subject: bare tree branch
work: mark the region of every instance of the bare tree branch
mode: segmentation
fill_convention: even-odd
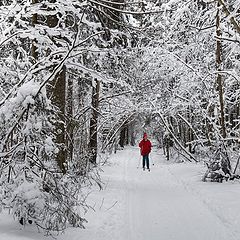
[[[142,15],[153,14],[162,13],[165,11],[143,11],[139,12],[129,11],[121,10],[117,8],[112,7],[106,4],[101,3],[97,1],[92,0],[88,0],[90,3],[101,6],[105,8],[110,9],[114,11],[115,11],[126,14],[135,15]]]

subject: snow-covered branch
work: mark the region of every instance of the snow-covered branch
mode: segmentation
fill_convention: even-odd
[[[224,11],[226,15],[226,16],[230,18],[230,21],[233,26],[237,31],[240,35],[240,26],[236,19],[231,15],[231,13],[227,7],[225,2],[223,1],[225,0],[217,0],[221,6],[222,6]]]

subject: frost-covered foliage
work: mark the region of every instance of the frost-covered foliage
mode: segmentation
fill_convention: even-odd
[[[64,230],[69,225],[84,227],[85,220],[81,214],[87,208],[83,191],[84,187],[95,181],[99,184],[98,175],[89,162],[90,154],[88,147],[92,114],[96,110],[92,104],[94,96],[91,91],[96,87],[97,80],[101,84],[100,105],[98,113],[102,118],[95,124],[97,131],[109,121],[117,124],[109,138],[115,137],[116,131],[119,133],[121,125],[126,125],[129,115],[132,116],[137,106],[129,99],[135,88],[132,79],[121,77],[121,58],[130,48],[135,46],[137,41],[136,29],[141,25],[141,17],[137,18],[133,17],[136,11],[145,11],[147,6],[130,1],[128,6],[124,2],[114,5],[106,1],[58,1],[6,1],[0,8],[0,125],[0,178],[1,192],[0,203],[1,209],[6,208],[18,219],[21,224],[34,223],[47,232]],[[130,31],[123,33],[124,25],[127,21],[131,26],[134,37]],[[62,154],[64,161],[59,164],[58,157]],[[58,86],[63,87],[61,92],[54,91]],[[126,11],[129,15],[123,16],[120,11]],[[63,102],[57,102],[62,93]],[[120,103],[125,106],[120,109]],[[126,50],[123,54],[121,48]],[[60,142],[59,136],[63,137]]]
[[[160,142],[164,142],[164,132],[168,135],[170,134],[174,143],[173,147],[190,161],[206,160],[211,162],[215,160],[216,153],[220,149],[226,153],[226,161],[230,160],[230,171],[237,158],[239,131],[239,92],[238,88],[239,82],[239,16],[236,12],[240,5],[233,1],[224,2],[220,1],[213,2],[201,1],[163,1],[157,4],[160,9],[158,14],[147,16],[143,19],[148,26],[145,30],[146,35],[143,34],[138,45],[140,50],[133,52],[134,60],[132,70],[138,77],[140,86],[145,86],[139,98],[140,102],[139,107],[141,116],[155,133]],[[217,41],[221,42],[220,58],[221,62],[220,66],[216,67],[217,50],[216,49]],[[220,27],[217,29],[216,17],[218,13],[220,17]],[[222,120],[224,115],[226,135],[224,138]],[[221,96],[223,100],[223,106],[221,106]],[[221,84],[218,80],[221,75]]]
[[[52,112],[53,109],[49,103],[44,90],[36,97],[35,92],[39,86],[32,84],[30,89],[26,84],[21,86],[17,94],[16,98],[9,99],[9,103],[2,105],[1,110],[1,146],[1,187],[2,191],[0,200],[1,208],[9,208],[14,216],[24,225],[29,221],[34,223],[38,226],[46,231],[61,231],[65,229],[68,222],[74,226],[83,226],[84,220],[81,216],[79,206],[86,207],[82,198],[81,189],[85,184],[86,176],[79,175],[77,171],[70,170],[64,175],[60,172],[55,160],[55,155],[58,150],[57,146],[54,142],[53,127],[54,116]],[[17,110],[18,105],[22,106],[21,116],[18,116]],[[9,109],[4,107],[9,105]],[[13,122],[17,125],[12,126]]]
[[[1,209],[6,208],[18,219],[21,224],[34,223],[47,232],[64,230],[68,224],[78,227],[83,227],[85,220],[81,215],[86,208],[85,199],[82,189],[97,180],[95,170],[91,172],[86,155],[79,155],[71,162],[66,163],[66,173],[61,170],[56,160],[60,148],[67,148],[63,144],[56,141],[57,124],[63,121],[60,109],[54,104],[53,97],[54,81],[62,69],[64,64],[66,66],[84,52],[98,50],[96,42],[99,37],[103,33],[92,17],[92,10],[86,1],[60,1],[53,2],[49,1],[40,2],[18,1],[8,1],[0,7],[0,69],[0,157],[1,161],[0,168],[0,178],[1,192],[0,203]]]

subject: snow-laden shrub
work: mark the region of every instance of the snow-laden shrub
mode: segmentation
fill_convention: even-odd
[[[81,192],[81,177],[76,178],[68,174],[63,175],[58,173],[38,172],[39,176],[36,176],[37,172],[23,168],[19,170],[18,175],[9,182],[1,183],[5,193],[1,195],[1,207],[11,209],[11,212],[18,221],[22,224],[32,223],[43,229],[47,232],[58,231],[63,231],[69,224],[75,227],[84,227],[85,219],[81,217],[81,212],[86,211],[86,205],[84,201],[85,196]]]
[[[84,159],[84,164],[83,169],[73,162],[66,167],[67,170],[65,174],[60,170],[56,160],[56,156],[59,147],[55,140],[53,122],[58,120],[50,103],[45,94],[45,89],[37,96],[28,91],[25,96],[21,95],[21,101],[16,101],[16,104],[11,106],[13,110],[12,116],[6,122],[6,115],[10,112],[2,110],[7,108],[5,103],[0,108],[1,114],[0,119],[0,157],[1,161],[0,170],[0,184],[1,188],[0,197],[0,209],[9,209],[13,216],[23,225],[30,223],[34,224],[48,233],[55,231],[63,231],[69,224],[75,227],[84,227],[85,220],[81,215],[88,209],[85,200],[86,196],[82,192],[85,186],[91,184],[89,179],[93,179],[87,165],[88,159]],[[25,104],[19,104],[25,101],[30,95],[33,100]]]

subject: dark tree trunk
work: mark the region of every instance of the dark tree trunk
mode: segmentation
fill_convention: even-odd
[[[225,117],[224,104],[224,100],[223,93],[224,95],[223,84],[223,79],[221,74],[219,72],[217,75],[217,88],[219,96],[220,114],[220,119],[219,119],[221,127],[221,134],[223,138],[226,138],[226,134]],[[222,45],[221,40],[217,39],[216,56],[216,65],[217,71],[221,71],[222,69]],[[221,35],[220,24],[220,5],[218,2],[218,7],[216,19],[216,34],[218,38],[221,38],[222,34]]]
[[[134,121],[132,122],[131,123],[129,126],[128,132],[129,131],[130,145],[133,146],[135,145],[135,138],[134,129],[135,131],[134,127],[135,123],[134,125]]]
[[[124,146],[129,144],[129,127],[128,123],[124,123],[124,124],[121,129],[120,132],[120,136],[119,145],[123,148]]]
[[[123,127],[120,132],[120,138],[119,143],[120,147],[124,148],[122,147],[124,147],[125,135],[125,128]]]
[[[67,157],[66,142],[66,123],[65,119],[66,101],[66,66],[64,65],[61,70],[56,76],[54,80],[51,82],[52,88],[50,89],[50,93],[52,96],[52,102],[57,108],[56,119],[58,120],[54,122],[55,128],[55,135],[56,143],[58,146],[59,151],[58,152],[56,156],[56,160],[59,168],[65,175],[67,167],[66,165],[67,161],[66,162]],[[47,18],[47,26],[50,28],[56,27],[58,23],[58,19],[56,15],[48,15]],[[47,9],[50,11],[56,9],[54,8],[55,7]],[[58,45],[57,43],[54,44]]]
[[[31,54],[34,59],[37,59],[38,57],[36,43],[36,39],[32,40]],[[34,27],[37,23],[37,14],[33,14],[32,19],[32,24]],[[37,3],[37,0],[33,0],[32,2],[33,4]]]
[[[74,143],[73,130],[74,126],[73,117],[73,82],[72,78],[69,77],[68,80],[67,97],[67,120],[68,118],[67,127],[67,134],[66,145],[68,148],[68,157],[72,162],[73,156],[73,149]]]
[[[98,136],[97,132],[98,120],[99,99],[100,86],[100,82],[96,79],[94,80],[96,85],[94,87],[93,85],[92,94],[92,115],[90,119],[90,135],[89,148],[91,155],[90,162],[94,164],[96,164],[97,156],[97,150]]]
[[[58,145],[59,151],[57,154],[56,158],[58,165],[60,169],[63,173],[66,173],[66,159],[67,155],[66,152],[66,148],[65,144],[66,144],[65,134],[66,136],[65,115],[66,92],[66,68],[64,65],[61,71],[58,75],[53,82],[54,86],[52,90],[52,101],[54,105],[58,108],[57,116],[57,120],[59,120],[55,122],[55,132],[56,142]]]

